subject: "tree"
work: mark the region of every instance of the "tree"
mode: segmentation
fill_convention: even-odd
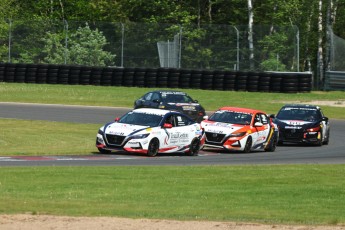
[[[101,32],[98,31],[98,29],[92,31],[87,23],[85,27],[81,27],[74,33],[72,33],[68,39],[68,44],[64,44],[65,40],[63,34],[56,34],[48,33],[48,38],[44,39],[46,44],[44,50],[47,55],[43,60],[47,63],[59,64],[63,63],[80,65],[97,66],[105,66],[114,65],[114,61],[115,56],[109,52],[103,50],[103,48],[107,43],[106,39]]]

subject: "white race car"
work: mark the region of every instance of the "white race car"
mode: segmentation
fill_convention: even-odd
[[[113,150],[124,150],[128,152],[146,154],[149,156],[155,156],[159,153],[164,153],[181,152],[191,156],[197,155],[201,147],[202,148],[205,141],[205,135],[200,125],[187,116],[179,112],[175,111],[146,108],[132,110],[119,118],[115,119],[115,122],[108,123],[99,129],[96,140],[96,146],[100,153],[109,153]]]

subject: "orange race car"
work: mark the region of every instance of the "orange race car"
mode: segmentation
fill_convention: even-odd
[[[205,132],[206,136],[205,147],[218,148],[228,150],[242,151],[247,153],[253,150],[275,151],[279,133],[276,125],[272,122],[270,117],[265,113],[261,111],[252,109],[233,107],[222,107],[209,117],[205,116],[203,121],[200,123]]]

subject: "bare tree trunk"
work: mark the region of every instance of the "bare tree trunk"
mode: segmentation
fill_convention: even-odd
[[[254,17],[252,4],[252,0],[248,0],[248,31],[249,29],[248,33],[249,51],[249,58],[250,66],[250,70],[254,70],[254,53],[253,36],[253,17]]]
[[[201,20],[201,11],[200,0],[197,1],[198,5],[198,11],[197,22],[198,28],[200,28]]]
[[[331,33],[333,33],[332,29],[333,19],[333,0],[328,0],[327,12],[326,27],[326,59],[325,57],[326,71],[332,70],[331,69],[331,46],[332,44]]]
[[[207,1],[209,2],[208,13],[209,21],[211,25],[212,23],[212,7],[213,3],[212,0]]]
[[[323,54],[323,46],[322,48],[323,42],[323,26],[322,21],[323,17],[322,10],[322,0],[319,0],[319,8],[318,27],[318,32],[319,36],[318,41],[318,52],[317,56],[318,64],[318,75],[317,73],[318,79],[316,87],[318,88],[323,85],[324,77],[324,73]]]

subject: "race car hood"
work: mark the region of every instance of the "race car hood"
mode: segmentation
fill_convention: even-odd
[[[220,122],[204,121],[200,123],[202,124],[201,125],[205,131],[205,132],[218,133],[227,134],[225,135],[230,134],[244,127],[243,125],[239,125],[226,123]]]
[[[150,127],[148,126],[144,126],[127,124],[114,122],[113,123],[109,123],[101,128],[102,131],[106,134],[118,135],[123,136],[127,136],[131,134],[137,133],[141,131],[146,130]]]
[[[319,123],[319,121],[315,122],[313,120],[313,122],[301,120],[283,120],[275,119],[274,123],[279,127],[286,128],[291,128],[302,129],[311,128],[315,126]]]

